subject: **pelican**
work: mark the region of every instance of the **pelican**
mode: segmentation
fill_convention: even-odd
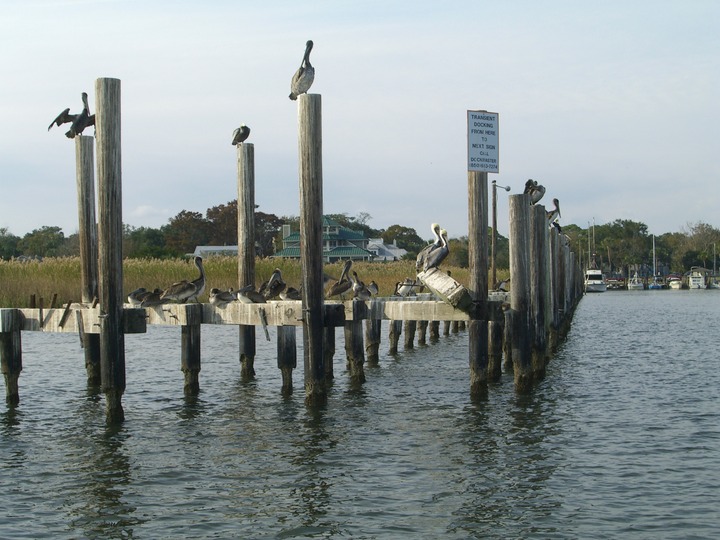
[[[151,292],[147,292],[143,295],[142,300],[140,306],[144,308],[162,304],[164,302],[161,298],[162,294],[162,290],[158,288]]]
[[[531,203],[533,205],[540,201],[544,195],[546,190],[544,186],[538,184],[538,182],[530,179],[525,184],[524,194],[530,194]]]
[[[301,292],[297,289],[293,287],[289,287],[285,290],[280,292],[279,295],[282,300],[301,300]]]
[[[371,299],[371,294],[363,282],[358,278],[357,272],[353,271],[352,274],[353,274],[352,283],[353,297],[363,301]]]
[[[352,265],[352,260],[348,259],[345,263],[339,279],[332,285],[328,291],[326,296],[329,298],[335,296],[341,296],[346,292],[352,287],[352,283],[348,277],[348,273]]]
[[[416,260],[416,271],[419,272],[422,270],[425,265],[428,255],[433,251],[438,248],[442,245],[442,241],[440,237],[440,225],[437,223],[431,223],[431,229],[435,237],[435,241],[431,244],[429,244],[422,249],[418,254]]]
[[[54,125],[60,126],[65,123],[71,122],[71,127],[66,133],[67,138],[73,138],[77,135],[80,135],[86,127],[93,126],[95,125],[95,115],[90,115],[89,111],[88,98],[87,93],[83,92],[81,97],[83,102],[84,108],[79,114],[71,114],[69,108],[67,108],[58,115],[51,123],[48,128],[48,132]]]
[[[560,217],[561,217],[558,198],[554,198],[553,201],[554,205],[554,209],[547,211],[547,216],[549,223],[553,223]]]
[[[394,294],[396,296],[406,297],[414,294],[414,288],[418,286],[416,281],[406,277],[402,282],[396,283]]]
[[[510,281],[510,278],[507,278],[507,279],[500,281],[494,285],[494,290],[504,292],[508,292],[508,290],[507,286]]]
[[[305,52],[300,66],[293,76],[291,83],[291,92],[289,96],[290,100],[296,100],[298,95],[302,94],[307,92],[313,83],[315,71],[314,67],[310,64],[309,56],[313,46],[312,40],[307,40]]]
[[[174,301],[180,303],[188,303],[193,300],[197,301],[198,296],[202,295],[205,289],[206,279],[202,262],[202,257],[196,256],[194,261],[200,272],[200,276],[196,279],[192,281],[183,280],[173,284],[162,293],[161,299],[167,301]]]
[[[237,145],[243,143],[249,136],[250,132],[250,128],[245,125],[246,124],[241,124],[241,126],[235,129],[233,133],[232,145],[236,146]]]
[[[141,287],[129,293],[128,298],[128,302],[134,306],[139,306],[142,302],[143,297],[147,292],[147,288]]]
[[[286,284],[282,278],[280,269],[276,268],[267,283],[264,283],[261,287],[261,291],[267,301],[278,296],[281,291],[285,290]]]
[[[447,241],[447,231],[443,229],[440,232],[441,244],[439,247],[431,251],[427,256],[424,264],[423,271],[427,271],[432,268],[437,268],[449,253],[449,247]]]
[[[373,279],[367,286],[368,291],[373,295],[375,296],[379,293],[379,288],[377,284]]]
[[[222,291],[217,288],[211,288],[209,295],[209,302],[216,306],[221,307],[237,299],[236,295],[231,287],[228,291]]]
[[[244,287],[237,291],[236,296],[239,301],[243,303],[265,303],[265,297],[257,291],[254,290],[254,285],[251,284]]]

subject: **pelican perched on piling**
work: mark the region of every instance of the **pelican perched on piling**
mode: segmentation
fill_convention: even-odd
[[[429,253],[426,258],[423,269],[425,272],[433,268],[437,268],[449,253],[449,248],[447,238],[447,231],[443,228],[440,232],[441,245]]]
[[[71,122],[71,127],[66,133],[67,138],[73,138],[77,135],[82,134],[83,130],[87,127],[95,125],[95,115],[91,115],[89,111],[88,98],[87,93],[83,92],[81,96],[83,104],[83,108],[81,112],[77,114],[70,113],[70,108],[67,108],[58,115],[51,123],[48,128],[48,132],[54,125],[60,126],[65,123]]]
[[[280,269],[276,268],[267,282],[262,284],[260,291],[262,293],[266,300],[269,300],[278,297],[281,291],[285,290],[287,284],[283,281]]]
[[[210,304],[221,307],[238,299],[235,293],[232,288],[226,291],[222,291],[217,288],[211,288],[209,295],[209,300]]]
[[[404,297],[414,295],[415,293],[414,289],[421,286],[416,281],[406,277],[402,282],[397,282],[395,287],[394,296],[399,296]]]
[[[345,263],[339,279],[328,289],[326,296],[330,298],[334,296],[340,296],[342,299],[342,295],[352,288],[352,283],[348,276],[348,274],[352,266],[352,260],[348,259]]]
[[[301,291],[293,287],[288,287],[285,290],[280,292],[279,295],[282,300],[301,300],[302,298]]]
[[[174,283],[161,294],[161,299],[165,301],[174,301],[180,303],[188,303],[193,300],[197,301],[198,296],[202,295],[205,289],[206,282],[206,278],[203,266],[202,257],[196,256],[194,259],[195,264],[199,270],[200,276],[194,280],[190,281],[184,280]]]
[[[530,179],[525,184],[524,194],[529,194],[530,196],[531,204],[533,205],[540,201],[544,195],[546,190],[544,186],[538,184],[538,182]]]
[[[143,308],[150,307],[163,304],[163,300],[161,298],[163,292],[160,288],[156,288],[152,291],[147,291],[142,295],[142,299],[140,305]]]
[[[255,290],[254,285],[250,284],[240,289],[236,293],[236,297],[240,302],[249,304],[254,303],[265,303],[265,297],[259,292]]]
[[[145,287],[141,287],[133,291],[128,294],[128,303],[134,306],[140,306],[143,298],[147,292],[147,290]]]
[[[352,282],[353,297],[363,301],[370,300],[372,295],[368,289],[365,285],[359,278],[356,271],[352,271],[353,278],[351,278]]]
[[[442,245],[442,240],[440,236],[440,225],[437,223],[431,223],[431,229],[436,240],[431,244],[429,244],[422,249],[418,254],[416,258],[416,271],[419,272],[423,270],[428,255],[433,251],[438,248]]]
[[[379,288],[377,284],[373,279],[367,286],[368,291],[372,294],[370,295],[376,296],[379,292]]]
[[[554,198],[553,201],[554,205],[554,209],[547,211],[547,217],[550,224],[551,224],[561,217],[558,198]]]
[[[311,64],[309,59],[310,53],[313,47],[313,41],[309,39],[306,43],[306,49],[300,66],[293,76],[291,83],[291,92],[289,96],[290,100],[296,100],[298,95],[305,93],[309,90],[314,80],[315,70]]]
[[[236,146],[244,142],[249,136],[250,132],[250,128],[245,125],[246,124],[241,124],[241,126],[235,129],[233,133],[232,145]]]

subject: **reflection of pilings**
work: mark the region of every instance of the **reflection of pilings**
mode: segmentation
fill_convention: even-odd
[[[238,224],[238,282],[239,288],[255,283],[255,236],[254,213],[255,208],[254,187],[255,182],[254,157],[254,145],[250,143],[242,143],[237,145],[237,173],[238,193],[237,202]],[[254,362],[256,351],[256,344],[255,327],[248,325],[239,325],[239,349],[241,368],[241,380],[250,380],[255,377]]]
[[[107,420],[112,423],[124,421],[124,413],[120,399],[125,389],[125,355],[123,326],[122,271],[122,254],[121,123],[120,79],[100,78],[95,82],[96,106],[96,120],[99,224],[98,228],[99,246],[99,292],[101,319],[100,330],[101,374],[102,389],[105,394],[107,403]]]
[[[302,287],[304,292],[302,302],[304,323],[303,328],[305,388],[306,394],[305,400],[308,405],[324,403],[327,399],[323,350],[324,302],[322,255],[322,214],[323,210],[321,96],[317,94],[303,94],[298,97],[299,141],[300,208],[300,236],[303,240],[300,245],[302,272]]]
[[[95,208],[95,189],[93,137],[89,136],[77,135],[75,139],[76,167],[76,181],[78,204],[78,234],[80,245],[81,279],[81,299],[83,303],[90,304],[98,295],[98,271],[97,224]],[[99,386],[101,382],[100,371],[100,334],[87,334],[83,343],[87,381],[89,386]]]
[[[283,395],[291,395],[293,391],[292,370],[297,366],[296,337],[296,330],[294,326],[277,326],[277,363],[282,375],[282,391]]]
[[[16,406],[19,402],[19,391],[18,382],[19,376],[22,370],[22,353],[21,342],[22,314],[20,311],[12,309],[2,309],[0,312],[0,369],[5,379],[6,393],[6,401],[9,406]]]

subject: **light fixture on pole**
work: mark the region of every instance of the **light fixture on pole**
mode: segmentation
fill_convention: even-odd
[[[497,225],[497,187],[504,189],[509,192],[511,188],[508,186],[497,186],[495,179],[492,182],[492,225],[491,248],[491,270],[492,280],[490,285],[494,288],[497,282],[495,261],[496,257],[496,247]]]

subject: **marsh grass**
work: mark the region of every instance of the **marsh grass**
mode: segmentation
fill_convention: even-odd
[[[70,301],[77,302],[81,301],[80,286],[80,259],[76,257],[64,257],[25,262],[0,260],[0,307],[29,307],[31,294],[44,299],[47,307],[53,294],[57,294],[56,305],[60,306]],[[191,280],[198,276],[198,271],[193,262],[185,259],[125,259],[123,266],[124,295],[140,287],[165,289],[173,283],[184,279]],[[379,287],[381,297],[392,295],[396,283],[415,274],[414,261],[397,261],[393,262],[355,262],[352,268],[365,283],[375,280]],[[210,257],[203,262],[207,277],[206,293],[199,300],[207,303],[207,294],[212,286],[221,289],[238,288],[237,261],[236,257]],[[257,259],[256,264],[256,289],[264,281],[268,279],[275,268],[280,268],[284,279],[289,286],[299,288],[301,279],[301,269],[299,261],[286,259]],[[455,279],[466,285],[468,277],[468,268],[448,267]],[[325,265],[325,273],[337,279],[342,271],[342,262]],[[497,273],[500,280],[508,276],[508,270],[502,270]]]

